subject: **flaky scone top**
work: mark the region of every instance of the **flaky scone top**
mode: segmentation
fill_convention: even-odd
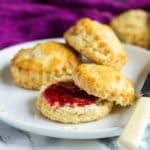
[[[75,52],[69,47],[65,44],[51,41],[52,42],[41,43],[37,44],[34,48],[24,49],[20,50],[12,60],[12,65],[14,65],[22,69],[38,71],[43,71],[50,72],[54,70],[67,69],[76,67],[80,62],[81,61],[79,55]]]
[[[82,18],[73,26],[72,26],[65,32],[64,37],[67,43],[77,51],[91,60],[99,64],[110,66],[111,66],[120,70],[126,62],[127,60],[127,55],[123,48],[122,47],[120,42],[117,37],[109,26],[102,24],[96,21],[94,21],[88,18]]]
[[[76,85],[78,85],[81,89],[85,90],[88,94],[93,95],[97,97],[99,97],[104,100],[111,101],[112,101],[123,106],[130,105],[134,104],[136,99],[134,86],[132,84],[126,77],[119,72],[117,71],[113,68],[105,66],[93,64],[82,64],[78,66],[76,70],[73,74],[73,79]]]

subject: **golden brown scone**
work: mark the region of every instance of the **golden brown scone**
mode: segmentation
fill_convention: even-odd
[[[40,89],[42,85],[59,81],[64,81],[71,80],[72,78],[72,73],[73,71],[81,61],[79,55],[76,54],[76,52],[72,51],[72,49],[65,44],[60,43],[52,41],[47,41],[49,42],[41,43],[37,44],[35,47],[27,49],[23,49],[18,52],[12,60],[11,63],[11,68],[12,76],[16,84],[22,87],[30,89]]]
[[[142,47],[146,48],[150,48],[150,17],[148,13],[143,10],[129,10],[119,15],[113,19],[112,20],[110,24],[112,28],[115,32],[121,41],[132,44]]]
[[[120,70],[126,62],[127,61],[127,57],[126,53],[123,49],[120,42],[114,33],[109,26],[102,24],[96,21],[91,20],[87,18],[82,18],[84,19],[79,20],[75,25],[71,27],[65,32],[64,37],[67,43],[77,51],[98,64],[100,64],[114,67]]]
[[[134,104],[136,99],[135,98],[135,91],[133,86],[131,82],[124,76],[119,72],[112,68],[105,66],[98,65],[94,64],[82,64],[78,66],[74,74],[73,75],[73,80],[77,86],[84,90],[89,94],[99,97],[104,100],[111,101],[112,101],[123,106],[130,105]]]
[[[97,120],[102,118],[108,114],[112,109],[113,104],[112,102],[104,101],[100,101],[99,99],[90,104],[83,106],[73,105],[75,106],[69,105],[67,102],[66,104],[62,106],[57,103],[57,105],[53,105],[49,103],[44,95],[44,90],[43,90],[40,95],[37,101],[36,106],[39,112],[45,117],[51,120],[63,123],[69,123],[74,124],[86,122]],[[59,94],[61,94],[60,92]],[[77,101],[77,98],[76,99]]]

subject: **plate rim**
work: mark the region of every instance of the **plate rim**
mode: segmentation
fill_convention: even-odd
[[[118,136],[121,133],[122,129],[121,127],[103,128],[101,129],[103,130],[95,130],[91,132],[91,131],[86,130],[80,131],[82,130],[78,130],[78,132],[76,132],[77,130],[73,127],[74,128],[70,128],[66,129],[64,126],[64,130],[59,130],[59,136],[57,130],[57,129],[44,128],[40,127],[41,126],[36,127],[33,125],[24,121],[20,121],[19,119],[13,119],[16,117],[8,117],[9,113],[5,112],[1,112],[3,113],[0,113],[0,120],[1,120],[9,125],[22,130],[30,132],[37,134],[51,137],[67,139],[94,139]],[[40,132],[42,130],[45,132]],[[86,136],[84,135],[85,133],[86,135]],[[70,134],[65,134],[68,133]]]

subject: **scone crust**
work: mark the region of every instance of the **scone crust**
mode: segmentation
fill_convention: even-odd
[[[134,104],[136,99],[135,95],[135,91],[134,87],[130,81],[124,76],[119,72],[115,70],[116,69],[110,67],[93,64],[81,64],[83,65],[79,65],[73,75],[73,79],[76,85],[80,87],[80,88],[84,90],[89,94],[99,97],[105,100],[112,101],[123,106],[130,105]]]
[[[34,48],[30,49],[24,49],[20,50],[12,60],[11,63],[11,68],[12,76],[16,84],[22,87],[30,89],[39,89],[44,85],[50,83],[54,83],[58,81],[64,81],[71,80],[72,78],[72,72],[81,61],[80,56],[69,47],[65,44],[56,42],[48,41],[50,42],[41,43],[37,44]]]
[[[75,25],[71,27],[65,32],[64,37],[67,43],[71,46],[77,51],[91,60],[97,63],[97,64],[101,64],[114,67],[120,70],[126,62],[127,61],[127,57],[126,53],[123,49],[120,43],[120,42],[110,27],[106,25],[100,23],[96,21],[91,20],[88,18],[84,18],[80,20],[75,24]]]
[[[130,10],[121,14],[113,19],[112,20],[110,23],[110,24],[112,28],[115,32],[121,41],[132,44],[142,47],[146,48],[150,48],[150,16],[146,11],[142,10],[138,9],[140,10]]]
[[[76,107],[65,106],[61,107],[51,106],[47,101],[42,95],[40,95],[37,101],[36,106],[38,110],[42,115],[50,120],[57,121],[55,122],[68,123],[75,124],[79,123],[88,122],[100,119],[107,115],[112,109],[113,103],[111,102],[106,101],[102,101],[97,103],[88,105],[83,107],[76,106]]]

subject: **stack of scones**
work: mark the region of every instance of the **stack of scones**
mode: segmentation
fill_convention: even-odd
[[[54,41],[49,41],[42,43],[38,43],[34,48],[20,50],[14,57],[11,62],[11,71],[13,79],[18,86],[32,90],[40,90],[40,93],[37,97],[36,107],[43,116],[51,120],[63,123],[70,123],[74,124],[92,121],[100,119],[109,114],[115,105],[120,105],[123,107],[135,104],[136,99],[134,86],[121,72],[121,70],[127,61],[127,55],[120,42],[110,27],[88,18],[82,18],[74,25],[69,28],[64,34],[65,43],[61,43]],[[91,61],[91,63],[86,63],[82,61],[82,55]]]

